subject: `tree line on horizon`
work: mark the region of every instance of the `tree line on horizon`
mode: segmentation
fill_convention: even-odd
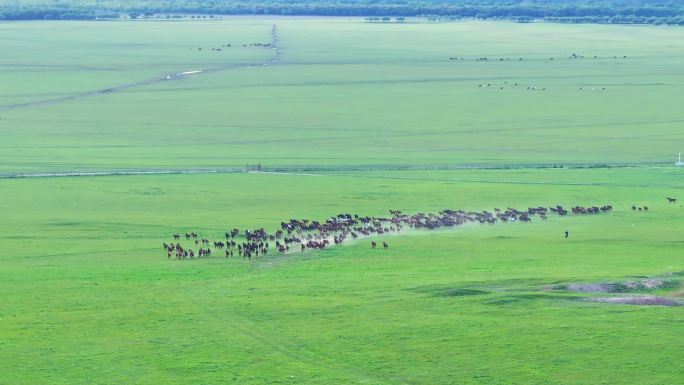
[[[222,15],[285,15],[365,17],[367,21],[387,22],[393,20],[403,21],[405,17],[424,17],[430,20],[452,20],[466,18],[485,19],[503,19],[524,22],[543,20],[554,22],[573,23],[656,24],[684,25],[684,0],[585,0],[575,1],[553,0],[539,0],[532,2],[525,0],[453,0],[449,1],[431,0],[309,0],[80,0],[0,0],[0,20],[29,20],[58,19],[65,20],[132,19],[158,17],[171,19],[184,18],[211,18]]]

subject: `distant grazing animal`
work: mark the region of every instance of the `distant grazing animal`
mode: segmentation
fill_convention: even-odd
[[[383,247],[384,249],[388,249],[389,247],[388,243],[384,242],[383,243]]]
[[[375,249],[377,245],[375,241],[372,241],[371,244],[372,248]]]
[[[677,200],[678,199],[674,198],[667,197],[668,203],[676,203]]]

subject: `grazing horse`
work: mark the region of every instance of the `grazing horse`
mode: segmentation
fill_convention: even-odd
[[[667,197],[668,203],[676,203],[677,200],[678,199],[674,198]]]
[[[388,243],[384,242],[383,243],[383,247],[384,249],[388,249],[389,247]]]
[[[372,248],[375,249],[377,245],[375,241],[372,241],[371,244]]]

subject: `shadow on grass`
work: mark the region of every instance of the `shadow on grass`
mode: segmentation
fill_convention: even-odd
[[[502,296],[484,301],[485,304],[498,305],[526,304],[535,301],[572,301],[580,299],[580,296],[575,296],[540,293],[521,293],[519,294],[514,294]]]
[[[455,287],[451,285],[427,285],[429,286],[424,286],[412,288],[409,290],[416,292],[430,295],[440,297],[461,297],[483,295],[488,294],[491,292],[483,290],[465,287]]]

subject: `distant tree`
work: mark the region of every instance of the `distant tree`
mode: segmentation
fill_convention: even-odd
[[[496,19],[507,19],[525,23],[539,18],[551,22],[574,23],[643,23],[681,25],[684,17],[684,0],[573,0],[462,0],[454,1],[432,0],[226,0],[141,0],[132,1],[112,0],[0,0],[0,8],[4,19],[19,20],[59,18],[97,19],[104,18],[103,14],[124,14],[133,19],[144,17],[165,17],[160,15],[174,15],[170,18],[182,18],[188,14],[193,19],[215,18],[219,15],[240,14],[351,16],[365,17],[367,22],[383,21],[387,22],[393,20],[383,15],[394,15],[394,22],[403,22],[405,17],[425,17],[428,21],[455,20],[463,18]]]

